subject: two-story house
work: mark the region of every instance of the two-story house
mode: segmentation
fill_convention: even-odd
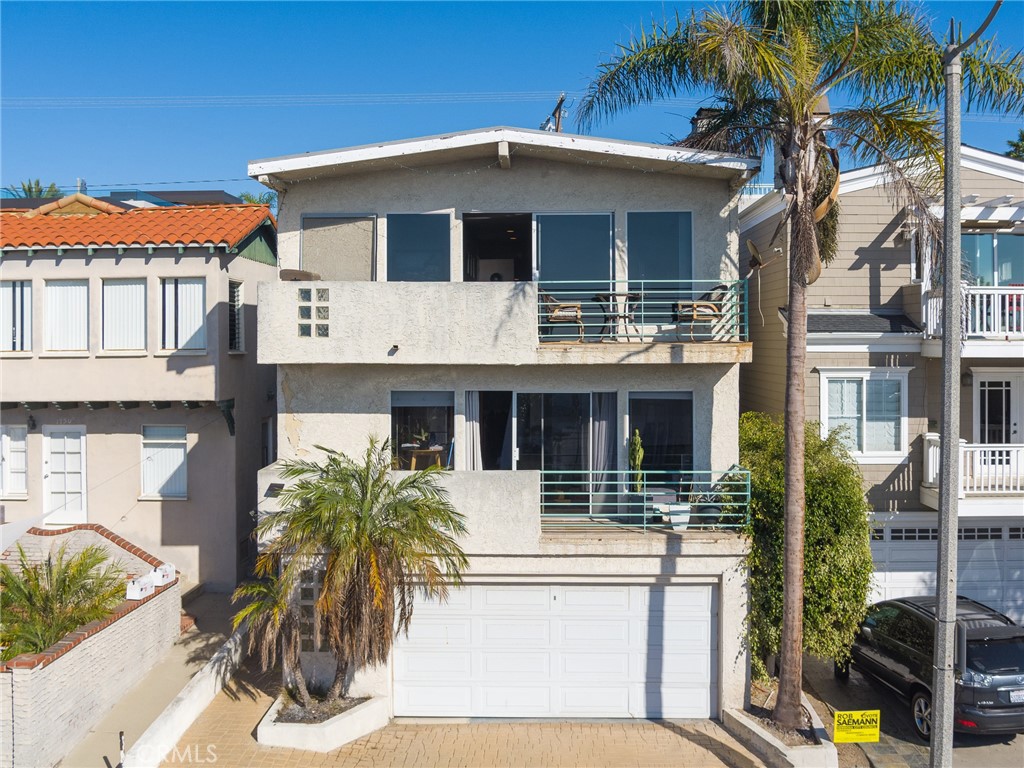
[[[932,279],[935,246],[920,224],[920,213],[897,206],[887,191],[884,170],[874,167],[843,173],[840,186],[840,243],[837,258],[808,289],[807,418],[820,421],[822,431],[845,425],[849,446],[864,475],[875,524],[872,545],[876,564],[875,595],[878,599],[934,592],[937,530],[939,434],[942,404],[941,285]],[[1008,613],[1018,621],[1024,619],[1024,203],[1024,162],[963,145],[961,210],[964,312],[962,334],[959,509],[959,591]],[[741,372],[741,400],[745,410],[783,412],[789,231],[777,228],[784,201],[776,191],[744,207],[741,216],[741,255],[749,262],[753,359]],[[940,203],[931,212],[941,218],[944,209]]]
[[[0,503],[6,527],[98,523],[173,564],[192,582],[223,591],[234,587],[250,551],[257,469],[273,460],[274,368],[256,363],[256,282],[276,277],[275,221],[266,206],[230,205],[125,208],[78,193],[29,210],[0,211]]]
[[[468,524],[466,584],[444,606],[418,602],[409,635],[398,643],[388,666],[359,676],[353,690],[391,697],[394,715],[537,717],[709,717],[745,701],[747,669],[741,626],[746,613],[745,540],[737,531],[746,516],[749,480],[737,464],[739,363],[749,360],[739,280],[737,210],[740,187],[758,168],[757,160],[662,146],[510,128],[491,129],[254,161],[248,171],[280,194],[279,246],[283,281],[259,285],[260,362],[278,365],[279,453],[282,459],[318,458],[317,444],[360,456],[370,435],[391,439],[396,470],[445,466],[444,483]],[[302,649],[317,652],[316,628],[305,627]],[[644,462],[630,461],[630,439],[639,433]],[[261,473],[261,494],[280,478],[270,467]]]

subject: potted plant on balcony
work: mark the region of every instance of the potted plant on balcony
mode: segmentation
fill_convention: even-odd
[[[641,469],[644,457],[644,450],[639,429],[634,429],[634,433],[630,441],[629,450],[629,461],[630,469],[633,474],[632,479],[634,493],[641,493],[643,489],[643,473]]]

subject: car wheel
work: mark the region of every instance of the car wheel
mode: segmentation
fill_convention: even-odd
[[[849,679],[850,671],[850,662],[848,660],[842,663],[836,662],[833,663],[833,673],[836,680],[845,681]]]
[[[932,702],[930,694],[925,691],[918,691],[914,693],[911,702],[911,712],[914,728],[918,736],[926,741],[930,740],[932,717]]]

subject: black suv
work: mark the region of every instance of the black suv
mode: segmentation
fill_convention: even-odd
[[[954,730],[979,734],[1024,733],[1024,628],[993,609],[968,598],[957,597],[955,673],[956,679],[954,718]],[[915,730],[925,741],[930,737],[932,701],[931,696],[937,600],[933,595],[895,599],[871,606],[859,629],[851,650],[852,661],[858,669],[883,682],[909,701]],[[845,680],[849,670],[837,665],[836,676]]]

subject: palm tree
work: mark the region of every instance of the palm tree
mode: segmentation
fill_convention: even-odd
[[[1024,129],[1019,129],[1018,136],[1015,140],[1011,140],[1007,142],[1010,149],[1006,154],[1009,157],[1019,160],[1024,160]]]
[[[242,623],[248,621],[248,654],[258,651],[261,670],[266,671],[276,664],[280,645],[283,671],[285,680],[296,687],[302,706],[312,708],[312,700],[299,662],[299,623],[293,589],[289,583],[275,573],[262,579],[243,583],[236,588],[231,598],[232,603],[243,602],[244,606],[233,616],[233,629],[237,630]],[[264,568],[272,567],[264,563]]]
[[[3,649],[0,659],[5,661],[20,654],[41,652],[84,624],[104,618],[125,599],[125,577],[120,568],[107,562],[109,558],[104,548],[92,545],[68,557],[66,542],[56,553],[50,552],[42,562],[32,562],[18,543],[19,566],[15,570],[6,564],[0,565],[0,645]]]
[[[829,204],[837,192],[841,150],[853,162],[885,167],[893,196],[929,216],[925,188],[938,178],[942,145],[935,108],[943,95],[942,45],[915,4],[882,1],[816,2],[809,0],[748,0],[734,4],[728,13],[710,9],[670,23],[656,25],[621,48],[619,53],[600,67],[580,106],[580,123],[586,129],[600,117],[684,91],[713,94],[714,106],[699,113],[692,133],[680,143],[690,147],[760,155],[774,147],[778,175],[787,204],[783,221],[790,226],[788,334],[787,338],[784,607],[779,695],[773,717],[782,727],[795,728],[800,714],[802,647],[806,289],[835,254],[836,208]],[[993,42],[981,42],[963,57],[965,100],[970,107],[1021,110],[1024,100],[1024,58],[1000,51]],[[828,100],[854,106],[827,111]],[[933,220],[923,222],[936,233]]]
[[[282,511],[268,514],[258,525],[258,535],[272,538],[257,563],[257,573],[269,573],[278,559],[283,562],[282,577],[289,584],[303,584],[312,563],[323,569],[323,580],[315,608],[338,666],[325,703],[342,696],[348,671],[387,661],[395,635],[409,630],[416,590],[441,601],[447,599],[449,585],[459,584],[468,560],[455,539],[466,532],[463,516],[455,510],[440,483],[439,466],[395,477],[389,443],[372,437],[360,463],[343,454],[318,446],[326,455],[322,462],[299,460],[283,462],[283,478],[293,481],[280,495]]]
[[[21,182],[19,188],[12,185],[5,187],[12,197],[21,198],[59,198],[63,195],[61,191],[53,182],[44,188],[38,178]]]
[[[278,202],[278,195],[275,191],[270,190],[258,194],[254,194],[245,190],[238,195],[245,203],[256,205],[265,205],[269,206],[276,211]]]

